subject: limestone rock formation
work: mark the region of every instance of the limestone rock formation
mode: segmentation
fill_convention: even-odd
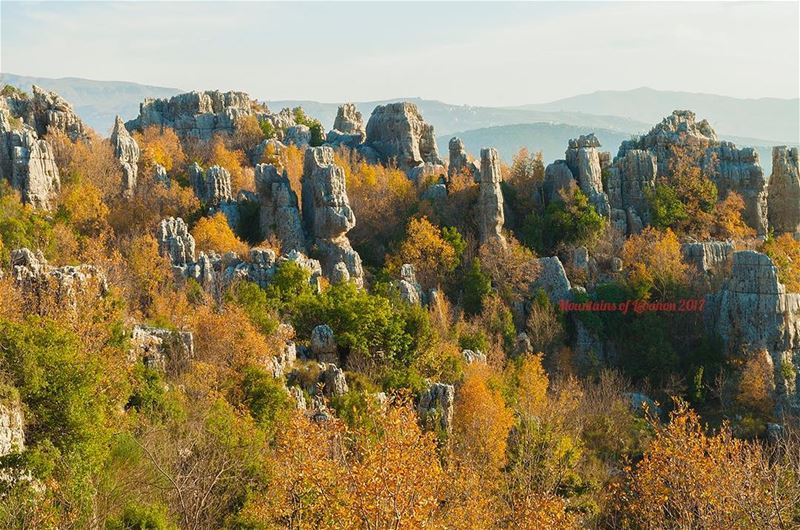
[[[500,168],[500,159],[497,150],[493,148],[481,149],[481,175],[479,197],[479,230],[481,243],[485,243],[491,240],[499,241],[504,246],[506,242],[502,232],[504,221],[503,197],[501,187],[502,176]]]
[[[129,133],[125,127],[123,122],[119,115],[116,115],[115,124],[110,137],[110,141],[114,149],[115,155],[121,164],[123,171],[122,189],[123,194],[128,196],[132,194],[137,184],[138,168],[138,163],[140,155],[140,150],[136,141]]]
[[[35,253],[25,247],[11,251],[11,264],[14,281],[23,293],[38,309],[38,305],[46,299],[50,299],[59,306],[74,306],[80,293],[91,293],[102,296],[106,294],[108,288],[106,278],[103,272],[95,266],[85,264],[73,266],[52,267],[41,253]]]
[[[569,141],[565,157],[566,163],[578,183],[579,187],[600,214],[609,217],[609,203],[607,195],[603,192],[602,175],[599,150],[600,143],[593,133]]]
[[[786,407],[800,412],[800,379],[796,376],[800,368],[800,293],[786,293],[786,287],[778,281],[778,270],[767,255],[753,251],[734,252],[731,277],[720,291],[706,297],[704,316],[708,331],[721,338],[726,353],[733,356],[748,357],[766,351],[773,370],[778,412]]]
[[[764,177],[757,152],[751,148],[740,149],[730,142],[720,142],[715,132],[705,119],[698,123],[693,112],[676,110],[646,134],[637,139],[623,142],[609,172],[608,187],[612,208],[626,211],[633,210],[633,214],[641,218],[644,224],[650,222],[644,199],[645,190],[654,186],[656,176],[668,176],[673,147],[690,147],[701,151],[700,165],[716,185],[721,200],[731,191],[741,195],[745,203],[744,220],[761,235],[767,234],[767,181]],[[655,172],[650,161],[645,153],[649,153],[655,162]]]
[[[38,135],[43,135],[51,128],[64,132],[73,142],[88,137],[88,129],[79,118],[69,103],[55,92],[47,91],[33,84],[32,88],[33,96],[31,100],[31,108],[35,121],[35,125]]]
[[[167,172],[166,168],[160,164],[155,163],[153,169],[153,180],[167,188],[170,188],[171,182]],[[190,169],[190,176],[191,174],[191,167]]]
[[[681,248],[684,261],[695,268],[696,273],[702,277],[709,279],[726,275],[729,271],[735,248],[733,242],[729,241],[708,241],[702,242],[684,243]]]
[[[319,256],[326,276],[331,279],[344,280],[349,279],[355,281],[360,287],[363,283],[363,273],[360,256],[353,250],[346,233],[355,226],[355,218],[347,196],[344,172],[342,168],[334,164],[333,150],[327,146],[306,149],[302,181],[303,223],[311,245]],[[342,266],[337,267],[341,262],[350,278],[342,278]]]
[[[126,123],[127,129],[140,131],[149,126],[170,127],[182,138],[192,137],[207,141],[218,133],[231,134],[235,131],[237,120],[254,114],[249,96],[244,92],[197,91],[177,95],[169,99],[146,99],[140,106],[139,117]]]
[[[466,149],[462,140],[457,137],[452,137],[449,142],[449,155],[448,176],[452,177],[455,175],[465,172],[472,175],[474,181],[480,180],[480,170],[476,164],[470,161]]]
[[[800,174],[798,170],[798,148],[779,147],[773,147],[772,156],[772,174],[769,181],[768,194],[768,209],[769,225],[775,234],[789,233],[800,239]]]
[[[272,138],[270,139],[266,139],[253,148],[250,154],[250,158],[253,165],[255,166],[261,163],[268,163],[275,159],[279,159],[286,149],[286,145],[276,139]]]
[[[229,172],[223,167],[216,165],[203,170],[201,166],[195,162],[189,167],[189,175],[195,194],[202,203],[211,206],[217,206],[223,202],[232,200],[231,177]]]
[[[300,147],[304,147],[308,146],[311,140],[311,132],[308,126],[300,124],[290,126],[285,129],[283,140],[285,144],[291,144]]]
[[[25,437],[23,412],[21,404],[18,399],[8,397],[0,396],[0,457],[13,453],[21,452],[24,448],[24,441]]]
[[[366,137],[366,132],[362,116],[353,103],[348,103],[339,106],[332,130],[328,132],[326,140],[328,144],[337,145],[345,145],[352,148],[356,147],[362,144]]]
[[[255,179],[260,205],[260,225],[263,237],[267,239],[273,236],[279,241],[284,251],[295,250],[305,252],[306,247],[297,197],[290,184],[286,171],[280,174],[272,164],[258,164],[255,169]]]
[[[188,227],[182,218],[171,218],[162,220],[159,226],[157,237],[160,254],[168,257],[174,267],[183,267],[195,261],[195,242],[193,237],[189,232]]]
[[[186,331],[179,331],[142,325],[134,325],[131,337],[131,349],[128,355],[128,362],[133,363],[140,361],[147,367],[161,371],[175,374],[185,372],[194,356],[193,333]]]
[[[312,353],[318,361],[335,363],[339,361],[338,354],[338,348],[333,331],[327,324],[317,325],[312,331],[310,346]]]
[[[418,406],[418,411],[422,424],[428,429],[435,430],[439,430],[449,435],[452,431],[452,425],[454,409],[455,389],[453,385],[441,383],[434,383],[420,395]]]
[[[551,257],[546,257],[538,258],[539,268],[540,272],[537,278],[531,285],[531,293],[535,294],[538,289],[542,289],[546,292],[552,303],[557,304],[561,299],[566,300],[570,299],[570,292],[571,286],[562,263],[556,255]]]
[[[292,261],[309,272],[311,285],[316,285],[322,273],[321,266],[317,260],[311,259],[296,250],[292,250],[278,258],[272,249],[252,248],[246,260],[232,252],[221,256],[215,253],[201,253],[195,259],[195,242],[183,220],[179,218],[169,218],[161,221],[157,234],[160,254],[170,259],[173,271],[177,277],[197,280],[208,292],[219,294],[224,286],[238,280],[255,282],[262,287],[267,287],[271,282],[278,267],[286,261]]]
[[[400,169],[404,170],[411,176],[422,170],[426,165],[444,168],[438,153],[433,127],[424,121],[416,106],[408,101],[378,106],[374,109],[366,127],[367,144],[376,151],[382,162],[387,163],[394,161]]]
[[[561,200],[562,196],[570,194],[572,189],[576,184],[574,177],[566,162],[562,160],[558,160],[546,166],[544,181],[542,187],[542,198],[545,205],[550,203]]]
[[[485,354],[479,350],[474,351],[469,349],[462,349],[462,356],[467,364],[472,364],[478,362],[487,363],[487,358]]]
[[[333,397],[340,396],[348,392],[349,390],[343,370],[332,363],[323,363],[322,366],[324,367],[319,381],[323,384],[323,394],[328,397]]]
[[[35,129],[21,122],[19,118],[0,107],[0,178],[7,178],[12,187],[21,193],[23,202],[40,209],[51,209],[53,197],[60,191],[60,177],[51,146],[44,140],[39,139]]]
[[[403,264],[400,273],[401,278],[397,285],[400,292],[400,297],[407,303],[416,305],[420,305],[422,302],[423,294],[422,289],[416,278],[414,266],[411,264]]]

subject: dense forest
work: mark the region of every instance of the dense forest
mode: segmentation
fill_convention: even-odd
[[[240,93],[201,92],[142,102],[140,117],[99,134],[85,126],[64,99],[35,87],[30,94],[6,86],[0,99],[0,525],[9,529],[571,529],[703,529],[800,528],[800,432],[797,425],[800,351],[800,187],[796,149],[775,148],[771,179],[759,172],[758,155],[722,141],[690,112],[678,110],[643,137],[624,142],[613,158],[591,134],[569,142],[563,160],[550,163],[524,149],[505,162],[489,147],[474,160],[455,137],[447,161],[439,158],[432,128],[409,102],[378,106],[366,124],[352,105],[343,105],[330,132],[299,107],[276,112]]]

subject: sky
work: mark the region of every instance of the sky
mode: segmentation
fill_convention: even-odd
[[[800,92],[800,14],[798,2],[708,3],[544,2],[512,3],[445,2],[441,3],[159,2],[16,2],[1,0],[0,5],[0,71],[23,75],[125,81],[184,89],[243,90],[262,100],[368,101],[401,97],[419,97],[457,104],[503,106],[545,102],[599,90],[624,90],[642,87],[753,98],[766,97],[796,98]]]

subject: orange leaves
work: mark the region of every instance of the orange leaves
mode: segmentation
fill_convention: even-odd
[[[797,241],[792,235],[787,233],[775,238],[771,238],[764,242],[762,251],[769,256],[777,267],[780,281],[786,286],[787,291],[795,293],[800,292],[800,241]]]
[[[746,206],[740,194],[733,192],[729,192],[724,200],[717,203],[714,216],[714,224],[712,231],[714,236],[721,239],[743,239],[748,237],[752,237],[756,234],[753,229],[746,225],[742,218],[742,213]]]
[[[223,213],[219,212],[213,216],[201,218],[198,222],[193,231],[193,235],[195,239],[198,251],[215,251],[221,253],[234,252],[240,255],[245,255],[248,249],[247,245],[238,239],[230,227],[226,217]]]
[[[162,128],[155,126],[148,126],[140,133],[134,133],[134,137],[139,145],[141,153],[140,160],[145,173],[151,173],[155,164],[161,165],[169,172],[184,165],[186,158],[179,138],[171,128]]]
[[[498,470],[506,464],[506,450],[509,432],[514,422],[513,413],[506,405],[500,392],[490,385],[491,370],[485,363],[473,363],[467,370],[463,383],[457,394],[453,424],[453,433],[456,451],[472,465],[488,474]]]
[[[459,264],[459,258],[456,254],[454,247],[443,238],[441,229],[429,222],[426,217],[411,219],[408,225],[405,238],[400,245],[396,253],[388,258],[390,269],[397,271],[403,263],[412,263],[415,267],[418,281],[424,286],[432,287],[448,272],[453,270]]]

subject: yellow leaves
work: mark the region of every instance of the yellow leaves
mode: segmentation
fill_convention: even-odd
[[[453,425],[453,434],[457,452],[470,464],[488,474],[499,470],[506,462],[506,451],[509,432],[514,422],[513,413],[506,405],[501,393],[490,385],[491,370],[486,364],[477,362],[469,366],[461,387],[458,391],[455,406]]]
[[[185,164],[186,158],[179,138],[171,128],[162,128],[155,126],[148,126],[141,133],[137,132],[133,134],[140,148],[141,153],[140,157],[145,173],[151,173],[155,164],[161,165],[169,172]]]
[[[385,411],[374,411],[378,423],[376,431],[350,430],[336,418],[318,424],[299,414],[292,419],[288,428],[278,440],[270,488],[265,494],[255,496],[244,509],[244,516],[272,528],[344,529],[377,528],[416,529],[426,527],[439,509],[445,476],[439,462],[433,434],[421,432],[411,404],[391,404]]]
[[[800,241],[795,240],[793,236],[787,233],[775,238],[769,238],[763,243],[762,251],[767,254],[771,258],[778,269],[778,275],[780,280],[786,287],[789,292],[795,293],[800,292]]]
[[[399,271],[400,266],[405,263],[409,263],[415,266],[418,281],[425,286],[434,286],[443,275],[456,267],[459,261],[454,248],[442,236],[441,230],[424,218],[412,218],[408,225],[405,238],[394,255],[387,258],[387,264],[392,271]]]
[[[549,385],[549,379],[542,365],[542,354],[535,355],[527,354],[521,359],[517,375],[518,385],[518,408],[521,414],[527,417],[537,416],[541,415],[547,403],[547,392]]]
[[[746,361],[741,372],[737,399],[741,405],[757,411],[762,414],[768,415],[773,407],[772,395],[775,389],[773,368],[769,352],[765,350],[761,350],[752,354]]]
[[[62,195],[61,206],[69,221],[83,234],[89,236],[96,236],[107,227],[107,221],[109,209],[104,202],[101,190],[96,186],[82,179],[68,187]]]
[[[672,289],[686,281],[688,268],[683,261],[678,238],[670,229],[662,231],[652,227],[648,227],[643,230],[641,234],[630,237],[625,243],[622,250],[622,258],[628,273],[628,278],[631,284],[643,298],[649,298],[652,289],[663,299],[668,295]]]
[[[199,220],[194,229],[193,233],[198,251],[215,251],[221,253],[234,252],[240,255],[245,255],[248,249],[247,245],[240,240],[234,233],[228,224],[226,216],[220,211],[211,217],[205,217]]]
[[[212,140],[209,147],[209,153],[205,161],[205,165],[209,166],[218,165],[228,170],[231,176],[231,186],[234,194],[241,189],[254,190],[254,182],[253,177],[249,178],[243,166],[245,159],[244,154],[239,150],[231,150],[227,148],[221,136],[217,135]]]

